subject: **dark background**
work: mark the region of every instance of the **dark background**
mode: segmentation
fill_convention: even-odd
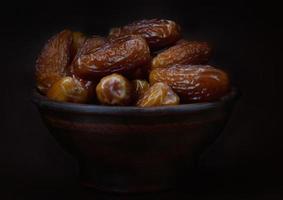
[[[283,134],[279,111],[279,97],[282,92],[282,44],[282,34],[280,6],[270,1],[264,3],[240,1],[182,1],[178,0],[166,1],[157,0],[149,1],[121,1],[61,2],[39,2],[35,3],[19,2],[11,2],[1,7],[0,51],[1,59],[1,94],[0,111],[1,115],[0,162],[0,195],[5,199],[66,199],[74,198],[99,199],[127,198],[132,199],[266,199],[283,199],[283,155]],[[34,85],[33,75],[35,59],[47,39],[64,28],[81,31],[91,34],[107,34],[110,27],[122,25],[137,19],[150,18],[155,17],[173,19],[180,23],[183,28],[184,36],[188,39],[206,40],[213,44],[215,51],[211,64],[219,67],[229,72],[234,84],[240,88],[242,95],[236,106],[233,114],[222,135],[212,147],[202,157],[195,187],[180,191],[127,197],[120,197],[83,190],[77,184],[77,165],[75,160],[64,152],[45,128],[34,105],[30,101],[30,93]]]

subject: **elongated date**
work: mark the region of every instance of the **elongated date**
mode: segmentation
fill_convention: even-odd
[[[165,83],[160,82],[152,85],[137,102],[137,106],[142,107],[164,106],[174,105],[178,105],[180,100],[179,99],[178,95]]]
[[[41,93],[46,94],[48,90],[52,85],[54,83],[66,75],[68,66],[70,62],[71,54],[71,47],[73,38],[72,37],[72,32],[68,30],[64,30],[51,38],[45,45],[43,49],[37,59],[36,64],[36,69],[35,73],[37,88]]]
[[[150,54],[148,46],[145,40],[140,36],[133,35],[129,36],[121,37],[109,40],[93,51],[89,53],[81,55],[79,57],[75,62],[73,66],[75,74],[84,79],[92,80],[114,73],[125,73],[132,70],[145,65],[150,61]]]
[[[207,43],[206,42],[188,41],[182,40],[175,45],[158,54],[152,61],[151,67],[154,68],[162,67],[166,67],[175,64],[206,64],[210,58],[211,54],[211,49]]]
[[[148,43],[149,47],[152,49],[159,49],[172,44],[178,40],[181,36],[181,33],[180,26],[176,23],[174,21],[162,19],[152,19],[148,20],[144,20],[136,21],[132,23],[125,26],[119,28],[115,28],[111,29],[109,33],[110,37],[117,37],[125,35],[132,35],[130,34],[140,35],[145,38]]]
[[[198,102],[213,101],[218,99],[227,93],[230,87],[228,75],[223,71],[207,65],[175,65],[170,67],[164,68],[157,68],[152,70],[149,77],[151,85],[157,82],[164,82],[168,84],[180,97],[183,102]]]

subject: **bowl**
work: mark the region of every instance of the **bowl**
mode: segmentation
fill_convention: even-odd
[[[217,138],[228,119],[237,98],[237,91],[233,88],[230,93],[215,102],[187,104],[174,106],[143,108],[131,106],[127,107],[78,104],[57,102],[50,100],[34,91],[33,96],[33,101],[37,106],[42,118],[50,132],[68,153],[74,156],[78,160],[80,171],[80,182],[85,186],[106,191],[126,193],[131,192],[147,192],[173,188],[183,181],[188,180],[193,173],[199,157],[212,142]]]

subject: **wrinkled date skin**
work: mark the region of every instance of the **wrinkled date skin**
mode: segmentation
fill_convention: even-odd
[[[96,91],[97,97],[100,103],[106,105],[128,105],[131,103],[132,97],[132,88],[131,84],[126,78],[121,75],[115,73],[102,78],[96,88]]]
[[[84,55],[92,53],[98,48],[104,44],[105,42],[106,44],[106,38],[99,36],[94,35],[94,36],[91,37],[87,39],[86,40],[81,49],[79,50],[78,57],[81,55]]]
[[[140,35],[145,38],[148,43],[149,47],[152,49],[159,49],[167,46],[172,44],[178,40],[181,36],[181,33],[180,26],[173,21],[169,20],[161,19],[151,19],[149,20],[145,20],[137,21],[123,27],[119,28],[114,28],[110,30],[109,36],[112,37],[117,37],[125,35],[129,35],[133,34],[136,35]]]
[[[144,94],[149,88],[150,87],[149,83],[145,80],[134,80],[130,83],[132,83],[133,93],[133,99],[136,101],[141,98]]]
[[[47,93],[47,97],[53,100],[58,101],[66,102],[81,103],[85,103],[89,101],[93,93],[93,88],[91,88],[91,84],[90,83],[86,83],[86,84],[77,79],[76,78],[67,76],[60,79],[54,83]]]
[[[137,102],[137,106],[142,107],[164,106],[174,105],[178,105],[180,100],[179,99],[178,95],[165,83],[160,82],[152,85]]]
[[[207,65],[176,65],[166,68],[157,68],[151,71],[150,76],[150,83],[153,84],[157,82],[164,82],[168,84],[180,97],[182,102],[201,102],[217,100],[228,92],[229,88],[229,79],[227,74],[223,71]]]
[[[74,73],[83,79],[92,80],[114,73],[125,73],[132,70],[145,65],[150,61],[150,54],[148,46],[145,40],[141,37],[132,35],[118,38],[108,41],[94,51],[90,53],[82,55],[76,60],[73,67],[74,69]]]
[[[207,43],[205,42],[189,41],[181,40],[181,41],[176,44],[176,45],[171,47],[160,53],[152,60],[152,64],[151,66],[152,68],[165,67],[176,64],[206,64],[210,58],[211,56],[211,49]]]
[[[72,32],[68,30],[64,30],[51,38],[45,45],[38,58],[36,62],[36,72],[35,72],[37,87],[40,92],[46,94],[48,90],[52,85],[54,83],[66,75],[68,66],[70,62],[71,54],[70,50],[72,43]]]
[[[78,52],[84,44],[86,40],[86,36],[83,33],[79,32],[73,32],[72,35],[72,40],[71,51],[71,55],[72,59],[74,59]]]
[[[77,51],[77,52],[72,62],[70,69],[70,75],[75,74],[74,71],[74,65],[78,62],[78,58],[83,55],[89,54],[95,51],[96,50],[106,42],[106,38],[98,36],[97,37],[96,35],[89,38],[85,39],[84,43],[81,46]]]

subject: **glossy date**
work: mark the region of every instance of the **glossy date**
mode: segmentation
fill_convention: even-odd
[[[35,73],[37,88],[41,93],[46,94],[48,90],[52,85],[54,83],[66,75],[68,66],[70,62],[71,56],[72,32],[68,30],[64,30],[51,38],[45,45],[37,59],[36,64],[36,69]]]
[[[125,35],[130,35],[134,34],[136,35],[140,35],[145,38],[148,43],[149,47],[152,49],[159,49],[167,46],[172,44],[178,40],[181,36],[181,32],[180,27],[176,22],[170,20],[160,19],[152,19],[148,20],[144,20],[136,21],[132,23],[122,27],[118,28],[114,28],[110,30],[109,36],[112,37],[119,37]]]
[[[164,82],[168,84],[180,97],[183,102],[201,102],[217,100],[228,92],[229,88],[229,79],[227,74],[223,71],[207,65],[175,65],[170,67],[164,68],[157,68],[151,71],[149,79],[151,84],[158,82]]]
[[[92,83],[86,83],[77,79],[74,77],[72,77],[67,76],[60,79],[54,83],[48,91],[47,93],[47,97],[53,100],[58,101],[66,102],[81,103],[85,103],[89,101],[92,97],[93,93]]]
[[[132,93],[132,88],[131,84],[126,78],[121,75],[115,73],[110,75],[109,75],[102,78],[96,88],[96,91],[97,97],[100,103],[106,105],[128,105],[131,103]]]
[[[114,73],[126,73],[139,67],[146,65],[150,60],[150,54],[148,46],[145,40],[141,37],[132,35],[113,39],[114,40],[109,40],[93,51],[89,53],[81,55],[79,57],[75,62],[73,66],[75,74],[84,79],[92,80]]]
[[[79,50],[81,49],[85,42],[87,38],[83,33],[79,32],[73,32],[72,34],[72,38],[71,53],[72,59],[74,59],[76,55],[77,55]]]
[[[171,47],[158,54],[157,56],[153,58],[151,66],[152,68],[165,67],[175,64],[206,64],[208,61],[211,55],[211,49],[206,42],[188,41],[182,40],[174,46]]]
[[[180,102],[178,95],[165,83],[160,82],[152,85],[137,102],[137,106],[142,107],[164,106],[175,105],[179,104],[179,100]]]

